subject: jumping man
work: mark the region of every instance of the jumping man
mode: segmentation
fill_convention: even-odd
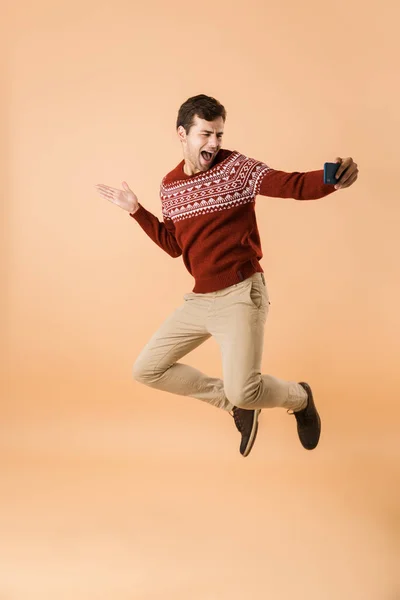
[[[184,303],[168,317],[139,354],[133,368],[134,379],[153,388],[199,399],[230,413],[241,435],[240,453],[245,457],[249,454],[256,438],[260,411],[265,408],[282,407],[296,418],[298,435],[303,447],[309,450],[316,448],[320,436],[321,424],[310,386],[304,382],[286,381],[261,373],[261,366],[265,324],[269,308],[269,295],[260,261],[263,256],[255,212],[256,195],[303,200],[319,199],[337,190],[351,186],[358,178],[358,167],[352,158],[338,158],[337,185],[323,184],[323,170],[290,173],[277,170],[260,161],[221,147],[227,111],[216,99],[205,95],[198,95],[187,100],[179,109],[176,127],[183,152],[183,160],[161,180],[160,192],[163,222],[142,206],[126,182],[122,182],[122,190],[99,184],[95,187],[100,195],[126,210],[152,240],[173,258],[182,257],[185,266],[194,279],[193,292],[184,295]],[[221,349],[223,378],[213,378],[190,366],[178,361],[212,336]]]

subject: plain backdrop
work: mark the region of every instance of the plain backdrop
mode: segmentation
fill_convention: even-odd
[[[398,572],[400,540],[399,345],[400,330],[398,145],[399,135],[399,4],[385,0],[378,5],[357,0],[323,3],[315,1],[250,2],[111,2],[38,0],[5,5],[2,19],[1,84],[2,292],[2,384],[0,430],[0,597],[6,600],[261,600],[400,600]],[[96,194],[95,183],[119,187],[125,179],[145,207],[161,218],[159,183],[183,158],[174,127],[179,106],[190,96],[202,93],[217,97],[228,111],[223,145],[286,171],[316,170],[337,157],[353,157],[361,170],[355,186],[314,202],[257,197],[256,210],[264,255],[262,260],[271,299],[263,358],[264,373],[311,383],[324,425],[320,445],[313,453],[303,450],[297,438],[294,418],[279,410],[263,411],[256,445],[248,459],[239,456],[239,435],[230,416],[196,400],[156,391],[131,380],[132,365],[145,343],[194,285],[180,258],[172,259],[152,242],[128,214]],[[220,351],[212,339],[183,359],[212,376],[221,376]]]

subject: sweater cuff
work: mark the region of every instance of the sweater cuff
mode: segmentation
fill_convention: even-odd
[[[316,172],[319,173],[320,181],[321,181],[320,185],[320,189],[322,194],[322,197],[326,196],[332,193],[337,191],[335,188],[335,184],[325,184],[323,180],[324,176],[324,171],[323,169]]]
[[[134,214],[130,213],[129,212],[129,216],[136,220],[136,221],[140,222],[140,219],[143,215],[145,211],[144,207],[139,203],[139,207],[135,213]]]

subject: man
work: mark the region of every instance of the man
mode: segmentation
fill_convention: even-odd
[[[272,169],[264,163],[247,157],[238,152],[221,149],[227,111],[218,101],[204,94],[190,98],[180,107],[176,125],[184,159],[162,179],[160,191],[163,222],[143,207],[125,181],[120,190],[100,184],[96,186],[100,195],[126,210],[156,244],[174,258],[181,256],[186,267],[195,280],[193,291],[184,296],[184,303],[169,316],[141,352],[134,365],[133,375],[136,380],[157,389],[199,399],[230,412],[241,435],[240,453],[245,457],[250,453],[257,434],[259,413],[262,408],[283,407],[296,417],[298,434],[303,447],[310,450],[316,447],[319,441],[321,424],[309,384],[281,380],[261,373],[264,329],[269,307],[269,299],[263,270],[260,264],[262,251],[255,213],[255,197],[259,195],[306,200],[322,198],[338,189],[351,186],[358,177],[358,168],[351,158],[335,160],[340,164],[336,176],[339,180],[336,185],[323,184],[323,170],[301,173],[288,173]],[[178,361],[213,335],[222,350],[223,379],[210,377],[200,371]]]

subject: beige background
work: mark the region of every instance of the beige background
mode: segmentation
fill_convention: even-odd
[[[350,1],[217,2],[53,2],[40,0],[6,6],[2,40],[2,193],[3,197],[2,308],[3,344],[0,449],[0,598],[7,600],[233,600],[270,598],[276,600],[399,600],[399,389],[399,156],[398,3]],[[258,196],[256,208],[272,305],[265,336],[264,371],[280,377],[311,382],[323,419],[323,435],[317,451],[308,454],[298,443],[294,420],[283,411],[263,412],[257,444],[248,460],[238,455],[239,437],[229,416],[197,401],[147,389],[131,379],[131,366],[144,344],[193,284],[180,259],[174,260],[157,247],[127,214],[98,196],[93,186],[98,182],[118,187],[126,179],[143,204],[160,218],[159,180],[183,158],[174,127],[179,104],[198,92],[213,95],[228,108],[224,145],[288,171],[317,169],[337,156],[353,156],[361,171],[356,185],[320,201],[304,203]],[[212,339],[184,359],[210,374],[221,376],[220,356]]]

